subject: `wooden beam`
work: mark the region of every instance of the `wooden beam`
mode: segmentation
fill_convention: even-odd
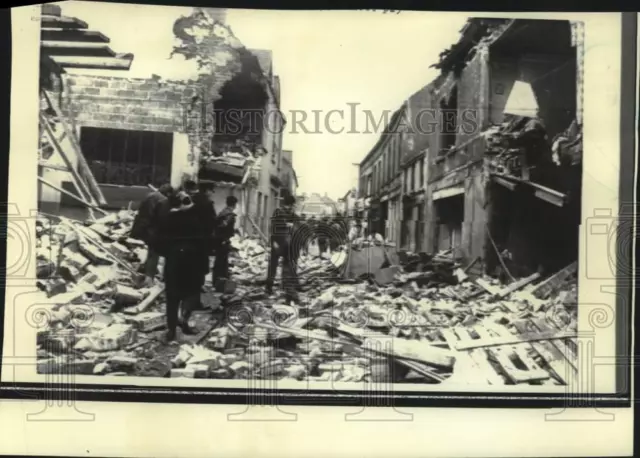
[[[40,162],[38,165],[41,167],[46,168],[52,170],[60,171],[70,173],[70,169],[67,167],[59,165],[51,164],[49,164],[45,162]]]
[[[70,173],[77,191],[78,191],[83,201],[88,203],[93,206],[97,203],[78,172],[75,168],[73,162],[67,155],[65,149],[61,146],[52,129],[47,118],[46,118],[41,111],[40,116],[40,122],[44,127],[49,143],[53,145],[57,152],[63,160]]]
[[[62,193],[83,204],[90,209],[94,209],[99,211],[107,215],[108,212],[97,206],[92,204],[64,189],[57,186],[53,184],[41,177],[37,177],[39,181],[57,191]]]
[[[53,56],[51,57],[54,62],[62,67],[72,68],[95,69],[122,70],[129,70],[133,60],[133,56],[125,57],[107,57],[71,56]]]
[[[53,96],[46,91],[43,91],[46,98],[51,108],[55,111],[65,135],[69,143],[69,149],[75,156],[76,163],[67,161],[67,166],[71,168],[76,166],[78,171],[74,168],[72,174],[74,172],[84,180],[83,183],[86,188],[91,198],[97,204],[104,205],[108,204],[83,154],[74,132],[71,127],[67,125],[65,117]],[[61,146],[60,141],[56,139],[55,142],[59,150]],[[59,153],[66,156],[66,151]]]
[[[540,199],[550,203],[558,207],[564,207],[565,195],[556,191],[546,188],[540,187],[534,184],[535,189],[534,194],[536,197]]]
[[[530,292],[534,296],[540,299],[547,299],[553,292],[556,289],[569,277],[577,272],[578,265],[577,262],[573,262],[568,266],[559,271],[544,281],[534,287]]]
[[[529,333],[510,336],[503,336],[490,339],[480,339],[461,342],[457,343],[455,349],[458,351],[464,351],[479,348],[484,348],[522,343],[533,342],[568,339],[577,337],[577,333],[563,332],[542,332],[540,333]]]
[[[82,56],[93,57],[116,57],[116,53],[110,48],[108,44],[97,42],[67,41],[48,41],[41,41],[41,47],[45,53],[53,56],[68,57]]]
[[[89,25],[85,22],[73,17],[62,16],[42,15],[41,18],[41,27],[51,28],[74,29],[87,29]]]
[[[498,293],[497,298],[501,299],[506,297],[540,278],[540,273],[535,273],[530,276],[523,278],[517,281],[510,284],[505,288]]]
[[[40,38],[44,41],[71,41],[86,42],[107,43],[111,42],[109,38],[100,32],[77,29],[69,29],[47,28],[42,27]]]

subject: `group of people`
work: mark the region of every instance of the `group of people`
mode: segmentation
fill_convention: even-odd
[[[130,237],[144,241],[148,249],[148,256],[140,271],[146,275],[146,284],[152,284],[157,274],[160,256],[164,258],[164,278],[167,306],[167,340],[174,340],[178,326],[187,335],[195,332],[189,325],[189,318],[194,310],[200,307],[200,299],[210,267],[210,256],[215,256],[212,272],[213,283],[219,289],[224,280],[229,279],[229,257],[231,250],[231,239],[236,232],[236,208],[238,201],[234,196],[227,197],[225,208],[217,214],[214,204],[215,186],[213,182],[195,182],[189,179],[177,190],[167,184],[152,192],[141,202]],[[270,251],[266,283],[266,294],[272,294],[277,268],[282,260],[282,280],[286,300],[298,302],[299,284],[296,265],[301,254],[308,251],[308,247],[313,241],[317,243],[320,255],[337,250],[349,241],[362,236],[363,231],[362,224],[356,222],[351,228],[347,218],[341,215],[309,218],[295,215],[295,196],[285,195],[272,217],[269,241]]]
[[[303,214],[300,218],[299,236],[297,238],[301,244],[300,251],[305,254],[309,254],[309,246],[313,244],[317,244],[318,250],[318,256],[322,256],[327,253],[335,252],[348,241],[350,232],[349,221],[346,217],[338,213],[336,216],[330,216],[326,215],[319,218],[315,216],[308,217]]]
[[[176,330],[179,326],[185,334],[194,334],[194,330],[189,326],[189,319],[193,311],[200,307],[200,294],[204,288],[205,280],[210,268],[210,256],[215,253],[215,258],[212,274],[214,281],[229,278],[229,255],[231,247],[230,240],[235,233],[237,197],[227,196],[225,208],[218,214],[214,206],[213,199],[215,188],[212,182],[197,183],[189,179],[177,190],[166,184],[149,194],[141,203],[132,228],[131,237],[145,242],[148,250],[147,259],[140,269],[147,276],[147,283],[151,285],[158,272],[159,257],[163,257],[165,261],[163,275],[167,305],[167,340],[175,340]]]

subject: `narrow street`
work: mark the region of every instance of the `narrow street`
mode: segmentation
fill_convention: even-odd
[[[190,318],[197,335],[179,335],[176,342],[165,343],[165,303],[161,279],[149,288],[141,287],[140,276],[133,274],[146,255],[144,245],[126,236],[135,214],[124,210],[87,225],[62,217],[59,223],[43,217],[38,220],[38,271],[44,312],[50,316],[49,326],[38,331],[39,373],[73,367],[77,374],[234,379],[279,379],[351,382],[534,384],[562,384],[575,353],[576,301],[575,265],[547,279],[534,275],[503,286],[489,278],[469,275],[444,252],[429,259],[414,255],[389,256],[375,271],[355,271],[354,260],[366,247],[344,248],[332,257],[316,258],[314,245],[299,261],[300,303],[284,303],[282,289],[276,288],[272,297],[263,292],[268,252],[257,238],[233,238],[232,275],[223,292],[215,292],[209,277],[202,295],[202,307]],[[47,277],[58,263],[62,278]],[[513,349],[518,359],[507,356],[506,349]]]

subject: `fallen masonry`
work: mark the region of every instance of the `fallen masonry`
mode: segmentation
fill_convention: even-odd
[[[504,285],[491,278],[471,275],[469,266],[460,266],[447,251],[434,256],[397,254],[380,242],[358,241],[330,258],[304,255],[299,264],[301,290],[299,303],[284,303],[281,292],[269,297],[263,292],[269,254],[259,239],[235,236],[231,261],[233,279],[220,294],[211,289],[202,295],[203,309],[194,313],[191,324],[199,332],[194,336],[179,335],[179,342],[164,344],[165,318],[164,289],[160,279],[147,288],[137,269],[146,256],[145,244],[127,237],[135,214],[122,210],[92,223],[42,216],[37,219],[37,270],[42,306],[48,308],[49,323],[38,331],[38,373],[72,370],[79,375],[150,376],[177,378],[310,380],[315,381],[492,384],[564,384],[576,373],[577,289],[575,263],[550,277],[532,276]]]

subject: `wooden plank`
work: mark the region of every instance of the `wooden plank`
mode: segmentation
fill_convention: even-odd
[[[498,298],[502,299],[530,284],[540,278],[540,273],[536,273],[528,277],[523,278],[517,281],[512,283],[498,293]]]
[[[116,53],[110,48],[108,44],[97,42],[67,41],[41,41],[41,46],[48,55],[53,56],[74,56],[82,53],[83,56],[106,57],[115,57]]]
[[[549,374],[541,369],[531,370],[522,370],[516,367],[510,356],[517,353],[512,346],[504,346],[492,348],[486,352],[493,355],[497,363],[501,366],[504,371],[506,376],[515,384],[524,383],[535,381],[540,381],[550,378]],[[483,339],[490,339],[494,337],[487,329],[480,325],[473,328]]]
[[[69,30],[54,28],[49,28],[42,25],[41,32],[41,40],[54,41],[71,41],[94,42],[109,43],[110,39],[100,32],[84,30]]]
[[[151,291],[149,295],[145,298],[136,306],[130,309],[133,313],[141,313],[146,311],[157,299],[164,291],[165,289],[164,285],[156,285]],[[216,325],[218,324],[216,321]]]
[[[530,344],[533,348],[546,362],[549,366],[555,379],[562,384],[567,385],[568,375],[567,377],[568,371],[572,370],[576,372],[574,368],[567,362],[563,354],[549,341],[542,341],[538,342],[530,342]],[[524,334],[528,332],[527,322],[523,320],[518,320],[513,323],[519,333]]]
[[[491,383],[490,377],[487,378],[486,371],[481,369],[477,362],[472,357],[469,352],[456,352],[456,362],[454,366],[454,372],[452,376],[448,381],[456,380],[459,376],[461,384],[482,384]],[[450,329],[441,329],[440,332],[451,350],[455,350],[457,342],[459,340],[455,333]]]
[[[40,121],[43,126],[49,142],[56,150],[63,160],[66,166],[69,170],[73,180],[74,184],[80,195],[79,197],[93,205],[97,205],[98,203],[91,193],[80,175],[76,169],[72,158],[68,157],[65,150],[58,141],[49,121],[41,111],[40,116]]]
[[[487,292],[492,296],[496,296],[499,294],[500,290],[496,287],[492,285],[487,281],[481,278],[475,279],[475,283]]]
[[[102,57],[80,56],[51,56],[51,59],[57,64],[63,67],[72,68],[95,69],[125,70],[129,70],[133,59],[132,57]]]
[[[94,202],[100,205],[107,205],[106,200],[86,160],[73,130],[68,124],[64,115],[53,95],[44,90],[42,91],[47,101],[58,117],[58,121],[68,141],[69,147],[65,148],[63,143],[56,141],[56,143],[59,147],[64,148],[63,155],[72,155],[67,159],[72,163],[68,166],[74,169],[74,173],[81,177],[83,183]]]
[[[247,214],[246,216],[247,218],[250,222],[253,227],[257,232],[263,241],[268,244],[269,241],[267,237],[262,231],[251,217],[251,216]]]
[[[41,27],[52,28],[75,29],[87,29],[88,25],[87,23],[78,19],[74,17],[59,16],[47,15],[41,15]]]
[[[456,348],[459,351],[463,351],[478,348],[483,348],[522,343],[526,343],[538,341],[545,341],[571,338],[576,336],[576,333],[566,333],[555,331],[547,331],[545,332],[533,332],[517,335],[511,334],[507,336],[494,337],[472,340],[468,342],[460,342]]]
[[[569,277],[577,272],[578,265],[576,261],[558,272],[533,288],[531,294],[540,299],[547,299],[553,292],[556,289]]]
[[[88,241],[102,250],[108,258],[112,259],[116,263],[135,276],[139,275],[137,271],[130,265],[111,253],[105,245],[91,236],[90,229],[80,226],[74,224],[64,218],[61,217],[61,222],[66,223],[67,226],[75,230],[82,238],[84,240]]]
[[[504,379],[498,374],[488,359],[488,355],[483,349],[472,349],[468,353],[486,378],[489,383],[493,385],[504,385],[505,383]],[[459,327],[454,329],[454,331],[457,335],[460,341],[463,343],[473,340],[468,332],[465,328]]]
[[[573,366],[576,371],[578,370],[577,363],[577,356],[573,350],[573,349],[568,346],[564,340],[554,340],[550,341],[560,352],[569,363]],[[544,318],[532,318],[531,321],[540,331],[558,331],[553,328],[546,322]]]
[[[398,338],[393,338],[385,335],[384,338],[368,337],[364,339],[362,346],[376,352],[399,358],[412,360],[432,366],[448,369],[452,369],[455,362],[455,358],[454,353],[448,350],[427,344],[422,341],[410,340]],[[389,346],[385,345],[387,342],[391,342]]]
[[[532,345],[528,343],[518,343],[511,346],[515,353],[528,369],[530,371],[539,371],[544,372],[544,371],[531,356],[531,353],[538,355],[538,353]],[[500,337],[507,338],[514,336],[512,332],[504,326],[488,320],[484,323],[486,327]]]
[[[89,203],[77,196],[65,190],[54,185],[43,178],[38,176],[39,181],[55,190],[64,194],[87,206],[91,210],[97,210],[107,214],[108,212],[96,206]]]

